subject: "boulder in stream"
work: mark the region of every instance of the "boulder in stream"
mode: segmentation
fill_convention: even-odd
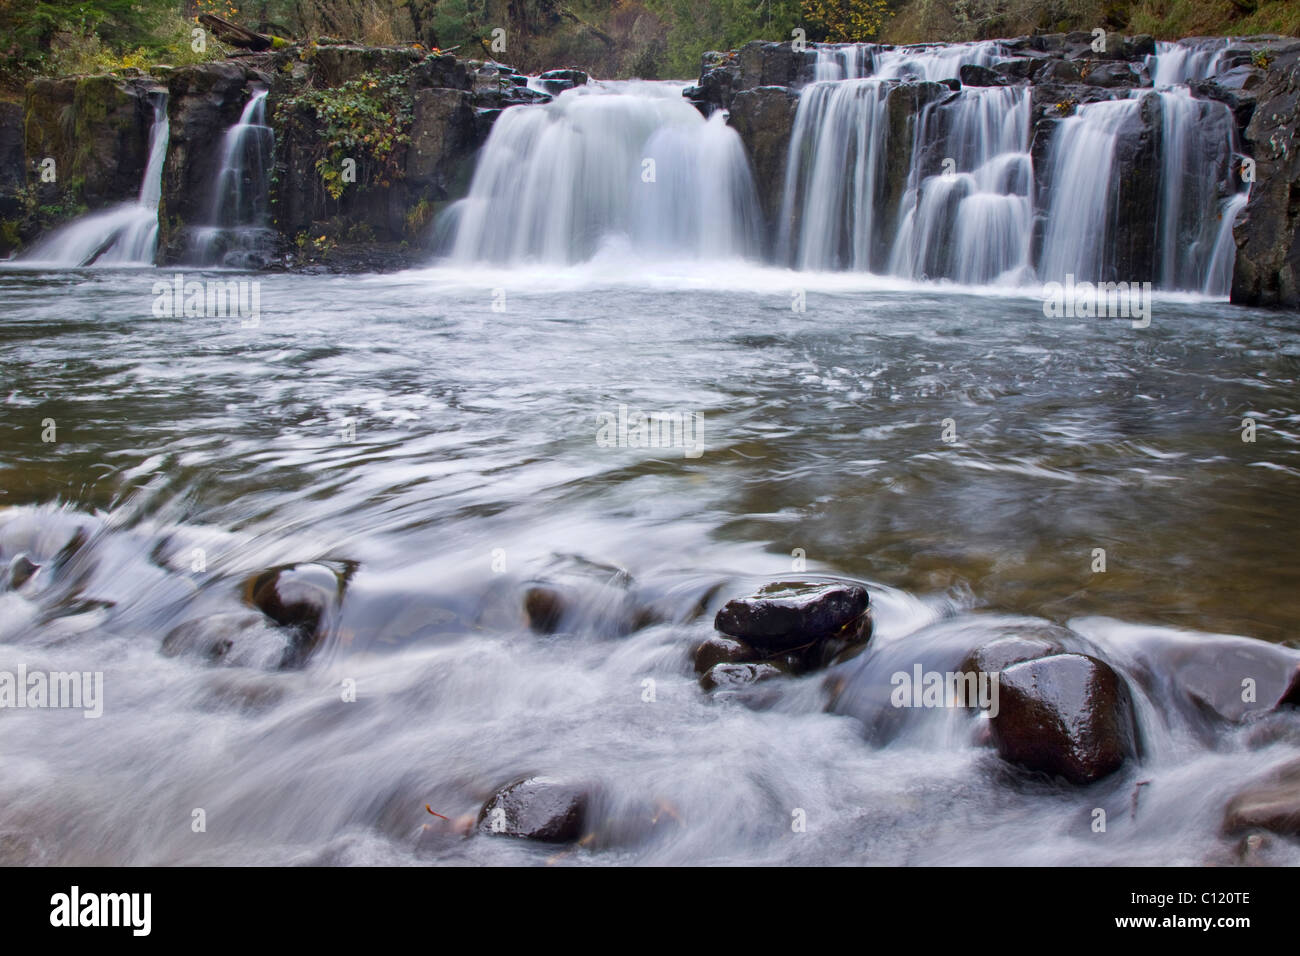
[[[992,738],[1001,756],[1010,763],[1063,778],[1075,784],[1088,784],[1114,773],[1138,749],[1132,703],[1122,678],[1105,662],[1082,654],[1060,654],[1015,664],[1002,671],[999,680],[999,710],[991,722]]]
[[[827,583],[779,582],[762,587],[753,595],[729,601],[716,615],[715,627],[724,634],[740,639],[767,654],[794,650],[855,627],[869,629],[868,594],[865,588],[857,584]]]
[[[579,839],[583,834],[591,796],[589,787],[544,776],[535,776],[518,780],[498,790],[484,805],[480,812],[477,825],[480,832],[506,835],[553,843],[567,843]]]
[[[1231,799],[1225,809],[1223,831],[1230,835],[1251,830],[1265,830],[1284,835],[1300,837],[1300,760],[1292,760],[1251,784]]]
[[[303,666],[318,647],[328,630],[341,598],[343,583],[333,569],[321,564],[301,564],[271,569],[256,576],[247,583],[245,593],[247,603],[260,610],[276,624],[292,632],[292,640],[280,663],[280,668],[289,669]]]

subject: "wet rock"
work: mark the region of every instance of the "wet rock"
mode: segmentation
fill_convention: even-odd
[[[737,93],[732,101],[728,123],[739,134],[751,162],[764,219],[768,226],[767,234],[772,237],[779,234],[778,226],[790,141],[799,98],[797,93],[782,87],[761,87]]]
[[[1251,638],[1199,636],[1193,639],[1156,632],[1131,640],[1129,669],[1136,682],[1154,699],[1165,702],[1193,726],[1202,729],[1207,740],[1212,739],[1225,721],[1235,723],[1257,718],[1280,707],[1300,706],[1300,651]]]
[[[435,201],[444,201],[465,191],[465,182],[472,172],[472,157],[482,142],[481,132],[470,94],[461,90],[443,89],[425,89],[415,94],[409,146],[406,156],[406,179],[409,186],[419,190]]]
[[[1062,654],[1016,664],[1002,671],[999,681],[999,712],[991,721],[992,739],[1002,757],[1011,763],[1080,784],[1092,783],[1116,771],[1137,749],[1132,704],[1123,681],[1110,666],[1093,657],[1076,654]]]
[[[960,667],[960,671],[992,674],[996,674],[1016,664],[1063,653],[1066,649],[1060,641],[1041,637],[1012,635],[1000,638],[978,648],[970,654]]]
[[[591,797],[589,788],[583,784],[567,783],[550,777],[536,776],[511,783],[494,794],[484,805],[478,817],[477,825],[480,832],[525,838],[544,842],[563,843],[575,841],[583,835]]]
[[[1037,60],[1026,57],[1019,57],[1014,59],[1006,60],[994,64],[992,70],[1009,81],[1028,81],[1039,64]]]
[[[553,588],[538,586],[527,589],[525,596],[524,605],[530,629],[540,634],[552,634],[556,633],[566,612],[566,602],[563,596]]]
[[[1070,84],[1081,83],[1083,79],[1082,67],[1076,62],[1061,60],[1049,60],[1040,68],[1035,77],[1036,82],[1040,84],[1049,83],[1063,83]]]
[[[755,660],[759,655],[754,649],[737,640],[719,635],[714,635],[697,646],[693,652],[694,666],[697,674],[703,674],[717,664],[747,663]]]
[[[763,587],[754,595],[729,601],[716,615],[715,627],[724,634],[741,639],[764,653],[787,651],[836,634],[848,625],[867,616],[869,600],[867,590],[860,585],[832,583],[779,582]]]
[[[1263,82],[1254,92],[1257,103],[1245,132],[1245,148],[1256,161],[1255,178],[1247,204],[1233,229],[1237,252],[1230,299],[1238,304],[1300,306],[1300,149],[1295,148],[1300,139],[1300,50],[1277,54]]]
[[[572,87],[586,85],[589,78],[585,71],[573,68],[549,70],[541,74],[539,78],[544,81],[565,81]]]
[[[963,86],[981,87],[1000,86],[1008,85],[1009,81],[1007,76],[990,68],[974,64],[964,64],[960,67],[959,76],[960,81]]]
[[[267,571],[249,580],[245,594],[247,602],[261,611],[273,622],[291,632],[292,640],[280,663],[281,668],[294,668],[303,666],[327,634],[342,594],[342,582],[331,568],[318,564],[289,565]]]
[[[1127,63],[1119,62],[1109,62],[1094,65],[1086,74],[1083,81],[1091,85],[1108,88],[1131,87],[1139,85],[1140,81],[1139,75],[1133,71]]]
[[[1300,836],[1300,760],[1292,760],[1250,785],[1231,799],[1225,809],[1223,827],[1224,833],[1230,835],[1253,830],[1264,830],[1287,836]]]
[[[755,663],[719,663],[710,668],[700,679],[701,686],[707,691],[721,690],[728,691],[739,690],[782,675],[787,672],[781,667],[771,662],[757,662]]]
[[[260,614],[249,610],[211,615],[184,622],[169,631],[161,645],[161,653],[166,657],[186,656],[197,657],[212,663],[276,667],[288,650],[284,634],[267,627],[266,619]]]
[[[19,554],[14,557],[10,563],[8,571],[8,584],[14,590],[18,590],[39,570],[40,566],[34,563],[24,554]]]
[[[745,45],[738,53],[739,79],[737,89],[750,89],[762,86],[794,86],[810,77],[816,54],[814,50],[795,51],[791,42],[769,42],[755,41]]]

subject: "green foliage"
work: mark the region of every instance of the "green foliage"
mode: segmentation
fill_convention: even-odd
[[[324,89],[308,89],[296,96],[286,98],[277,106],[276,125],[289,124],[294,113],[306,109],[315,117],[317,134],[323,146],[323,153],[314,164],[332,198],[339,199],[347,185],[343,178],[344,160],[351,159],[357,163],[357,181],[386,186],[402,175],[397,147],[409,143],[414,103],[403,76],[366,73],[337,87]]]
[[[789,40],[793,29],[803,25],[799,0],[647,0],[647,7],[671,24],[668,39],[666,74],[684,79],[698,75],[701,55],[706,51],[734,49],[754,40]]]
[[[866,42],[876,38],[885,19],[889,14],[885,0],[802,0],[803,16],[808,25],[810,39],[834,42]]]

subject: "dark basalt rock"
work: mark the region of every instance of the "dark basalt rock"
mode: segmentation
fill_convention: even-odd
[[[1010,84],[1007,76],[990,68],[974,64],[965,64],[960,67],[959,73],[960,83],[965,86],[979,87],[1004,86]]]
[[[787,672],[776,664],[768,662],[755,663],[719,663],[710,668],[701,678],[700,682],[705,691],[722,690],[739,690],[782,675]]]
[[[719,611],[715,619],[715,627],[725,634],[742,639],[757,649],[769,653],[791,650],[832,635],[867,614],[869,601],[866,589],[859,585],[830,583],[779,582],[763,587],[755,595],[730,601]]]
[[[1130,670],[1136,682],[1155,699],[1166,701],[1195,726],[1201,726],[1210,740],[1225,721],[1235,723],[1255,718],[1282,707],[1300,706],[1300,651],[1248,638],[1226,637],[1201,637],[1194,641],[1151,635],[1132,646]]]
[[[583,835],[590,801],[590,790],[584,785],[564,782],[550,777],[538,776],[519,780],[502,788],[485,803],[479,814],[477,825],[480,833],[501,834],[545,842],[564,843],[575,841]]]
[[[759,655],[754,649],[737,640],[719,635],[714,635],[697,646],[693,653],[695,671],[699,674],[703,674],[717,664],[747,663],[755,660]]]
[[[24,554],[19,554],[14,557],[10,564],[8,571],[8,582],[11,589],[18,590],[39,570],[40,566],[34,563]]]
[[[1228,835],[1254,830],[1265,830],[1283,835],[1300,837],[1300,760],[1292,760],[1246,788],[1231,799],[1225,808],[1223,830]]]
[[[340,600],[343,586],[338,576],[332,569],[320,564],[289,565],[267,571],[248,581],[245,594],[247,603],[260,610],[276,624],[292,631],[293,638],[280,663],[282,669],[302,667],[319,645],[327,632]]]
[[[1123,62],[1108,62],[1094,65],[1086,74],[1083,81],[1090,85],[1108,88],[1134,87],[1140,85],[1140,76],[1132,70],[1128,64]]]
[[[589,78],[585,71],[572,68],[549,70],[540,74],[539,79],[546,81],[566,81],[572,86],[586,85]]]
[[[1118,770],[1127,758],[1136,754],[1137,740],[1131,701],[1122,679],[1106,663],[1086,655],[1062,654],[1016,664],[1002,671],[999,681],[999,711],[991,721],[992,738],[1001,756],[1011,763],[1080,784],[1092,783]]]
[[[1060,641],[1045,637],[1011,635],[997,639],[974,650],[958,668],[964,672],[995,674],[1017,664],[1063,653],[1067,650]]]
[[[1256,161],[1255,181],[1252,185],[1248,202],[1233,229],[1237,252],[1230,299],[1237,304],[1300,306],[1300,149],[1295,148],[1300,139],[1300,49],[1278,53],[1261,84],[1254,91],[1256,103],[1244,135],[1246,149]]]
[[[767,236],[779,235],[779,220],[791,136],[799,99],[798,94],[784,87],[761,87],[737,93],[732,100],[728,123],[739,135],[750,158],[764,219],[768,225]]]
[[[525,595],[524,606],[530,628],[538,634],[553,634],[557,631],[567,609],[563,596],[553,588],[538,586],[529,589]]]

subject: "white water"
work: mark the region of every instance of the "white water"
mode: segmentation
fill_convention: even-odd
[[[1224,262],[1212,269],[1216,253],[1225,257],[1227,247],[1219,241],[1221,219],[1228,218],[1228,228],[1245,201],[1236,204],[1236,194],[1220,201],[1219,184],[1232,178],[1233,156],[1240,151],[1235,120],[1226,104],[1193,98],[1184,86],[1161,93],[1161,144],[1162,182],[1159,219],[1160,243],[1159,286],[1169,289],[1192,290],[1208,289],[1209,294],[1227,294],[1231,280],[1231,262],[1227,262],[1227,282],[1222,277]]]
[[[169,137],[166,92],[158,92],[154,101],[155,114],[150,134],[149,156],[137,201],[83,217],[58,229],[37,243],[20,258],[24,264],[57,268],[91,266],[145,266],[153,264],[157,244],[158,222],[157,212],[161,194],[161,180]]]
[[[974,285],[1034,284],[1071,275],[1096,281],[1118,265],[1109,259],[1117,228],[1118,147],[1121,135],[1137,135],[1138,97],[1152,91],[1134,90],[1132,98],[1083,105],[1054,132],[1047,170],[1035,171],[1029,149],[1032,132],[1028,87],[970,87],[936,98],[912,116],[906,142],[890,142],[889,99],[902,83],[956,78],[963,64],[995,65],[1003,50],[991,43],[884,50],[871,46],[845,45],[818,47],[814,82],[803,90],[791,139],[778,232],[777,259],[803,270],[853,270]],[[1159,158],[1160,166],[1155,275],[1122,277],[1134,282],[1150,279],[1157,288],[1222,296],[1229,291],[1236,246],[1231,242],[1232,221],[1244,205],[1232,185],[1233,158],[1240,150],[1232,114],[1223,103],[1193,98],[1185,84],[1214,75],[1222,67],[1224,46],[1161,44],[1149,62],[1160,102]],[[901,150],[911,150],[907,186],[900,199],[890,195],[885,166]],[[1042,245],[1035,261],[1031,242],[1035,213],[1045,220]],[[1035,209],[1036,184],[1046,174],[1045,208]]]
[[[1069,274],[1086,281],[1105,279],[1115,204],[1117,171],[1115,160],[1118,133],[1139,111],[1141,104],[1136,98],[1090,104],[1079,108],[1075,114],[1062,120],[1052,143],[1050,181],[1054,186],[1047,211],[1046,228],[1038,272],[1043,281],[1061,281]]]
[[[605,246],[627,245],[640,253],[723,259],[754,255],[759,249],[758,207],[753,182],[740,139],[720,114],[707,121],[681,97],[680,84],[631,82],[589,85],[565,92],[549,104],[507,110],[497,121],[482,152],[467,198],[450,208],[446,227],[454,231],[450,257],[459,263],[509,263],[530,261],[565,264],[588,260]]]
[[[1153,85],[1158,89],[1169,88],[1208,78],[1220,70],[1227,40],[1197,46],[1161,41],[1156,43],[1157,53],[1147,58],[1147,64],[1150,71]]]
[[[275,134],[266,121],[265,107],[268,90],[258,89],[253,91],[237,122],[228,129],[223,139],[220,164],[215,178],[205,224],[195,229],[191,238],[191,257],[195,263],[204,265],[225,264],[234,265],[256,256],[274,236],[269,229],[269,173]]]

